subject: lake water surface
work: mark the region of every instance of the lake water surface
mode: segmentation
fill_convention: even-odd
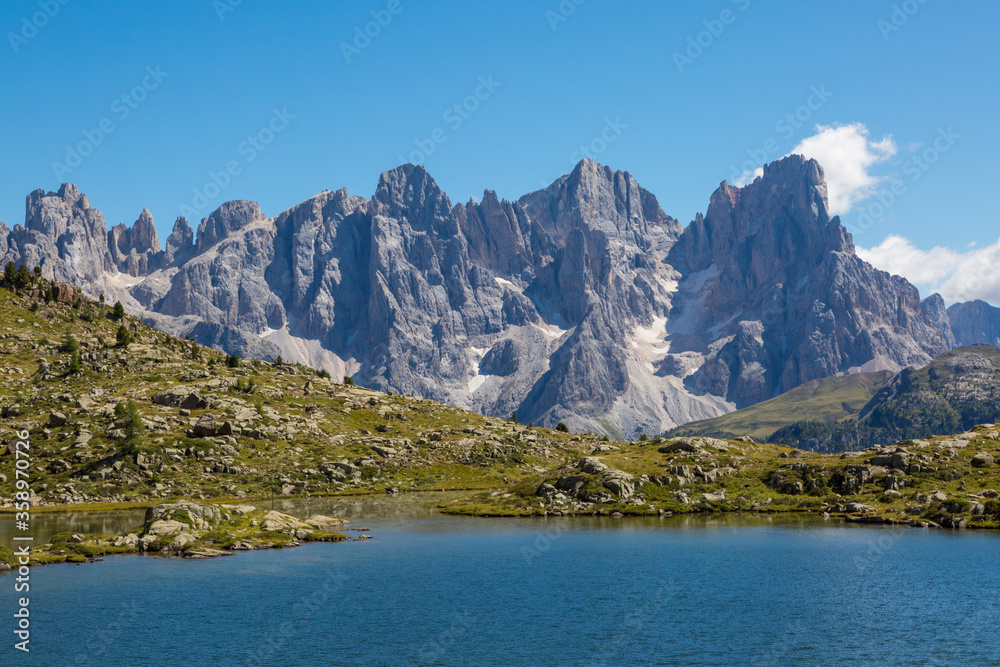
[[[0,579],[0,664],[9,665],[401,665],[689,665],[793,664],[1000,665],[1000,534],[849,525],[801,518],[744,517],[644,519],[484,519],[444,517],[428,508],[444,496],[377,496],[368,498],[279,501],[276,508],[303,516],[320,512],[344,516],[369,529],[372,540],[239,554],[207,561],[120,556],[89,564],[45,566],[31,571],[32,654],[13,651],[14,578],[8,574]]]

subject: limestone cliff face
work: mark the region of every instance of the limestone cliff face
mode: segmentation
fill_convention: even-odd
[[[11,261],[31,267],[38,265],[47,271],[48,276],[63,282],[86,283],[102,277],[106,272],[114,270],[114,263],[108,248],[108,231],[103,215],[91,207],[88,199],[71,184],[64,184],[57,193],[35,190],[27,198],[24,225],[16,224],[7,239],[7,247],[4,263]]]
[[[696,298],[701,311],[694,317],[694,338],[685,346],[698,351],[709,340],[705,364],[688,378],[690,388],[725,396],[739,407],[752,404],[808,381],[857,369],[878,370],[925,364],[951,345],[921,305],[918,291],[904,279],[877,270],[855,256],[853,242],[837,217],[829,217],[822,169],[817,162],[794,155],[765,167],[763,176],[741,189],[723,183],[712,196],[707,214],[687,228],[672,256],[687,276],[705,276],[704,286]]]
[[[978,344],[987,344],[1000,348],[1000,309],[980,300],[955,304],[947,309],[948,323],[958,345],[963,346]]]
[[[108,247],[113,261],[118,270],[131,276],[143,276],[160,268],[163,262],[163,255],[152,215],[147,209],[144,209],[131,228],[121,223],[108,231]]]
[[[482,199],[454,205],[422,166],[404,165],[382,174],[372,199],[327,190],[269,219],[253,201],[227,202],[199,223],[197,236],[185,218],[178,218],[161,252],[151,214],[145,210],[133,226],[107,229],[103,218],[73,186],[29,195],[25,225],[0,229],[0,251],[8,261],[38,264],[55,277],[119,299],[157,326],[242,355],[303,361],[376,388],[424,396],[489,413],[550,425],[563,420],[572,428],[633,435],[656,432],[766,399],[805,381],[857,369],[894,368],[923,363],[954,344],[943,303],[924,301],[907,281],[878,271],[856,258],[849,234],[828,214],[822,168],[794,155],[766,167],[763,177],[742,189],[721,184],[705,214],[683,229],[631,175],[585,160],[550,186],[511,203],[486,190]]]

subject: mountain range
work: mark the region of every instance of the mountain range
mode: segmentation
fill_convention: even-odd
[[[938,294],[924,299],[906,279],[877,270],[857,257],[850,234],[829,212],[824,172],[818,163],[795,154],[765,166],[761,177],[742,188],[723,182],[712,195],[706,212],[685,227],[664,212],[656,198],[629,174],[586,160],[546,188],[507,202],[488,189],[480,201],[453,204],[422,166],[404,165],[383,173],[371,199],[327,190],[271,218],[251,201],[227,201],[199,223],[196,235],[187,219],[178,217],[162,248],[151,213],[144,209],[132,226],[112,226],[74,185],[28,194],[24,224],[0,227],[0,254],[5,262],[41,267],[46,278],[73,283],[92,296],[103,294],[160,329],[242,356],[299,361],[378,390],[422,396],[488,414],[621,436],[654,433],[758,403],[809,381],[832,376],[926,365],[934,357],[956,346],[1000,340],[1000,310],[981,301],[946,306]]]

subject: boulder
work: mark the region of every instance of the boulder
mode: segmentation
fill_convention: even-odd
[[[875,508],[859,502],[849,502],[846,506],[846,511],[849,513],[872,513],[877,512]]]
[[[199,409],[203,409],[207,407],[207,401],[196,393],[192,392],[180,401],[179,406],[180,408],[190,410]]]
[[[614,470],[609,470],[603,477],[603,486],[619,497],[624,498],[628,498],[633,494],[634,490],[633,476],[622,471]]]
[[[672,453],[681,451],[690,452],[695,452],[699,450],[699,447],[694,444],[693,439],[689,438],[683,438],[659,447],[657,451],[661,453]]]
[[[186,532],[181,532],[173,539],[170,545],[172,549],[179,550],[183,549],[188,544],[197,540],[194,536]]]
[[[200,417],[193,427],[193,432],[196,437],[208,437],[216,435],[216,421],[213,415],[206,414]]]
[[[160,519],[151,522],[147,525],[144,532],[146,536],[151,536],[156,537],[173,534],[180,533],[189,528],[187,524],[171,519]]]
[[[282,513],[273,510],[265,514],[261,523],[261,528],[266,531],[270,531],[281,532],[299,530],[312,530],[312,526],[290,515]]]
[[[181,501],[174,503],[164,503],[147,509],[144,522],[148,524],[163,519],[169,520],[180,512],[183,512],[182,517],[190,522],[194,528],[203,529],[209,528],[222,521],[222,512],[218,506],[209,504],[197,503],[189,501]]]
[[[987,467],[993,465],[994,461],[994,457],[988,453],[984,452],[980,452],[973,456],[971,460],[971,465],[974,467]]]

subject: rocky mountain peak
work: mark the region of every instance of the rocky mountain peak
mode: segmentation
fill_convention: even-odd
[[[524,196],[518,201],[532,219],[538,221],[552,237],[564,242],[574,230],[581,230],[585,233],[597,232],[609,238],[624,238],[643,247],[646,238],[666,235],[674,239],[681,232],[679,223],[664,213],[654,195],[640,186],[629,172],[615,171],[588,158],[580,161],[569,175],[559,178],[548,187]]]
[[[197,239],[197,249],[199,253],[205,250],[254,222],[266,219],[259,206],[256,202],[244,200],[233,200],[224,203],[199,224]]]
[[[194,251],[194,233],[185,217],[181,216],[176,219],[171,234],[166,238],[165,247],[164,265],[168,266],[186,261]]]
[[[21,262],[29,266],[38,265],[49,271],[45,274],[59,281],[87,282],[102,276],[104,272],[112,269],[113,263],[108,249],[107,226],[101,211],[91,208],[89,201],[74,184],[62,184],[58,192],[34,191],[27,196],[24,226],[16,225],[8,242],[8,255],[19,255]]]
[[[86,209],[90,209],[90,203],[86,196],[80,192],[75,184],[69,183],[63,183],[56,194],[68,204],[77,205],[81,208]],[[51,192],[46,196],[52,196]]]
[[[407,218],[414,229],[430,229],[451,217],[452,206],[449,199],[422,165],[405,164],[382,173],[377,189],[372,201],[375,214],[394,219]]]
[[[131,228],[119,223],[108,232],[108,246],[112,260],[120,271],[133,276],[144,275],[160,267],[163,255],[152,214],[145,207]]]

